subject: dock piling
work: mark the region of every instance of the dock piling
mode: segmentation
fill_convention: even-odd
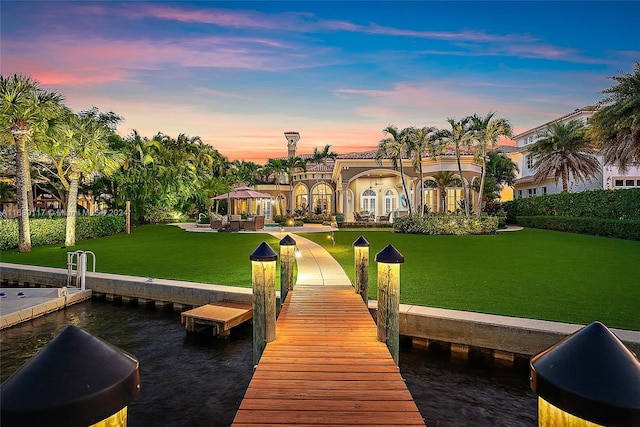
[[[257,365],[268,342],[275,340],[276,336],[276,309],[275,286],[275,262],[278,256],[266,242],[262,242],[253,252],[250,256],[252,267],[253,311],[253,357],[254,365]]]
[[[404,257],[392,245],[388,245],[376,255],[376,262],[378,262],[378,300],[377,323],[377,339],[382,342],[386,342],[387,346],[396,365],[399,363],[399,304],[400,282],[400,264],[404,262]]]

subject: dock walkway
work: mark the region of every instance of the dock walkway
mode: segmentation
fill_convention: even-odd
[[[424,426],[424,422],[385,344],[377,341],[375,324],[363,301],[351,286],[329,286],[297,285],[289,295],[277,321],[276,340],[268,343],[233,422],[233,427],[252,426],[311,426],[315,425]]]

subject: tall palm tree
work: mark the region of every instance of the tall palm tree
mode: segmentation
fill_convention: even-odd
[[[389,137],[383,139],[379,142],[376,154],[376,160],[378,164],[382,164],[383,159],[390,159],[394,169],[400,171],[401,180],[407,203],[409,213],[413,213],[411,202],[405,180],[404,176],[402,160],[406,153],[407,149],[407,130],[399,131],[396,126],[391,125],[382,130]]]
[[[29,211],[31,187],[27,146],[32,142],[35,134],[46,128],[48,120],[60,114],[63,100],[62,96],[55,92],[48,92],[39,88],[39,83],[29,77],[17,74],[10,77],[0,76],[0,126],[1,132],[6,133],[13,139],[16,151],[16,179],[18,210],[18,245],[20,252],[27,252],[31,250]]]
[[[290,156],[283,161],[284,172],[286,173],[288,182],[290,189],[290,211],[293,212],[294,205],[293,188],[292,181],[293,175],[296,171],[301,170],[306,171],[307,162],[298,156]]]
[[[468,191],[463,178],[461,164],[461,155],[463,147],[469,147],[472,141],[473,134],[470,127],[471,121],[470,117],[466,117],[460,120],[456,120],[452,118],[448,118],[446,122],[450,125],[450,129],[443,129],[438,131],[437,136],[437,140],[445,146],[451,146],[454,148],[455,152],[460,180],[462,184],[465,209],[465,213],[468,217],[470,214],[470,207]]]
[[[285,173],[285,169],[284,160],[279,158],[275,159],[273,158],[269,158],[263,169],[264,172],[268,177],[272,175],[274,176],[274,182],[276,190],[276,198],[277,202],[276,209],[276,215],[284,215],[284,209],[282,205],[281,192],[281,179],[280,181],[281,174]]]
[[[433,174],[432,177],[435,181],[438,189],[438,193],[441,199],[440,207],[440,211],[444,213],[447,211],[447,202],[446,204],[447,195],[446,190],[448,187],[457,186],[461,181],[455,174],[450,171],[440,171]]]
[[[422,217],[424,213],[424,190],[423,161],[423,156],[427,151],[430,156],[435,157],[439,152],[436,142],[436,135],[437,129],[434,127],[424,127],[420,128],[410,127],[407,132],[407,150],[408,154],[411,158],[414,168],[419,174],[419,186],[420,190],[419,203],[419,213]]]
[[[607,97],[600,102],[604,107],[595,113],[590,120],[590,130],[592,138],[600,143],[604,164],[617,166],[621,172],[625,173],[630,166],[640,165],[640,61],[633,64],[633,72],[611,77],[617,84],[602,91]]]
[[[500,137],[511,137],[513,134],[512,126],[508,120],[501,118],[494,118],[495,112],[490,112],[482,118],[474,114],[471,118],[471,126],[475,142],[475,155],[480,158],[482,165],[481,179],[479,191],[477,215],[481,216],[483,205],[483,194],[487,165],[487,152],[489,147],[493,148]]]
[[[534,181],[537,185],[547,178],[553,175],[556,185],[561,179],[563,192],[568,192],[568,184],[570,176],[581,181],[590,181],[592,176],[600,172],[601,167],[596,157],[597,152],[586,135],[586,128],[582,121],[572,119],[569,123],[558,122],[552,123],[536,142],[530,147],[529,152],[535,159],[534,167],[535,171]]]

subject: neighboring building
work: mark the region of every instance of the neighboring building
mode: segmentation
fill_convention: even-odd
[[[528,153],[529,149],[547,129],[550,124],[558,122],[568,123],[569,121],[578,120],[586,124],[595,111],[595,107],[589,106],[579,109],[577,109],[571,113],[549,122],[526,131],[513,137],[518,147],[508,155],[518,166],[519,170],[518,177],[514,186],[514,197],[531,197],[539,195],[560,193],[562,190],[562,184],[560,181],[556,184],[553,177],[549,177],[537,185],[534,178],[535,171],[533,167],[536,159]],[[569,177],[569,192],[578,192],[590,189],[596,189],[603,188],[603,181],[602,174],[591,178],[591,181],[581,182]]]
[[[535,143],[551,123],[561,122],[566,123],[572,120],[579,120],[587,124],[592,115],[596,112],[597,108],[592,106],[586,106],[554,120],[514,136],[517,146],[512,148],[506,147],[501,147],[518,166],[519,170],[518,177],[513,189],[513,197],[531,197],[546,194],[554,194],[562,192],[562,185],[560,181],[556,184],[552,176],[539,183],[535,184],[533,167],[535,160],[528,152],[531,145]],[[585,190],[602,189],[612,189],[640,187],[640,167],[631,168],[623,175],[616,166],[607,166],[602,168],[600,173],[585,182],[577,181],[570,176],[569,187],[569,192],[580,192]],[[601,164],[603,159],[598,158]]]

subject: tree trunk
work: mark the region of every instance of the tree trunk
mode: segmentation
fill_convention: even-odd
[[[465,183],[462,173],[460,158],[460,154],[458,151],[457,156],[457,163],[459,174],[459,178],[462,186],[463,192],[463,196],[465,204],[465,215],[468,216],[470,215],[469,204],[467,189]]]
[[[420,160],[419,174],[420,172],[420,178],[419,182],[420,186],[420,199],[419,197],[420,203],[420,217],[424,216],[424,183],[423,174],[422,163]]]
[[[483,194],[485,178],[486,170],[486,162],[485,157],[483,154],[482,161],[482,169],[480,186],[478,202],[478,209],[477,216],[480,217],[482,212],[483,202]]]
[[[405,194],[407,202],[408,211],[410,216],[413,213],[412,210],[411,202],[404,177],[404,174],[402,164],[402,158],[400,158],[400,166],[401,180]]]
[[[27,146],[26,148],[26,141],[23,152],[25,169],[25,187],[27,191],[28,213],[31,214],[35,212],[34,201],[34,195],[31,177],[30,170],[30,165]]]
[[[562,184],[563,192],[568,192],[568,171],[565,167],[562,171]]]
[[[27,178],[28,170],[28,159],[25,154],[26,148],[25,137],[15,137],[16,155],[16,181],[17,193],[16,195],[18,207],[18,247],[20,252],[31,252],[31,242],[29,216],[28,189],[29,184]]]
[[[66,227],[65,246],[70,247],[75,246],[76,236],[76,227],[77,205],[78,196],[79,174],[73,173],[70,177],[70,183],[69,194],[67,199],[66,220]]]

